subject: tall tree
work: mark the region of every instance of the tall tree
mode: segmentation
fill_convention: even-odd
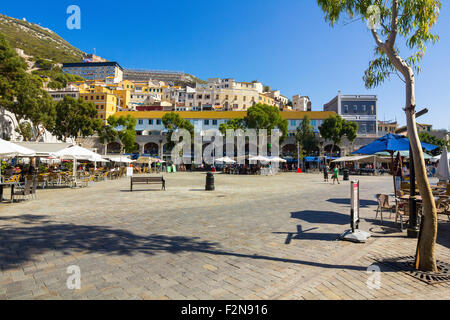
[[[97,131],[100,143],[104,144],[104,153],[106,154],[107,149],[107,145],[113,142],[116,142],[118,138],[118,132],[110,125],[101,124],[98,128]]]
[[[323,139],[327,140],[332,142],[332,146],[330,152],[330,158],[331,158],[335,147],[340,146],[344,137],[346,137],[351,143],[356,139],[358,127],[357,123],[344,120],[343,118],[338,115],[333,115],[326,119],[325,119],[321,126],[319,126],[319,131]]]
[[[367,88],[374,88],[386,80],[390,80],[391,75],[397,75],[405,84],[405,110],[408,134],[412,148],[416,174],[419,190],[423,203],[423,230],[418,245],[420,259],[418,268],[423,271],[437,271],[435,252],[435,246],[437,234],[437,213],[434,199],[427,176],[424,158],[416,125],[415,74],[420,71],[419,63],[424,56],[427,42],[434,44],[439,38],[430,31],[437,22],[441,6],[441,0],[316,0],[325,14],[326,19],[333,26],[343,15],[357,16],[369,25],[375,44],[375,59],[370,62],[363,79]],[[399,46],[405,48],[406,55],[400,56]]]
[[[163,126],[168,130],[167,135],[167,151],[171,151],[175,145],[175,144],[171,139],[173,133],[179,129],[184,129],[190,132],[191,136],[191,144],[193,140],[194,131],[194,127],[189,121],[184,119],[177,113],[173,112],[169,112],[164,115],[162,119]]]
[[[26,63],[20,58],[16,52],[10,45],[3,34],[0,32],[0,106],[4,107],[13,101],[18,91],[18,86],[17,84],[22,78],[26,76]]]
[[[59,101],[56,106],[56,117],[55,124],[51,130],[52,133],[59,139],[65,141],[69,138],[77,139],[79,137],[85,137],[93,135],[98,130],[99,120],[96,119],[97,111],[94,105],[81,99],[77,99],[67,96],[65,96],[63,100]]]
[[[226,134],[226,130],[235,130],[240,129],[245,130],[245,126],[244,119],[231,119],[225,123],[222,123],[219,127],[219,131],[224,135]]]
[[[437,137],[427,132],[422,132],[418,134],[421,142],[429,143],[435,145],[439,147],[438,149],[432,151],[432,155],[437,155],[441,153],[444,147],[445,146],[449,147],[449,143],[445,140]]]
[[[302,151],[301,156],[310,154],[315,151],[318,146],[318,140],[315,134],[308,115],[306,115],[303,120],[301,124],[297,129],[296,135],[296,139],[299,144]]]
[[[116,136],[118,137],[122,145],[124,151],[128,153],[133,153],[135,148],[136,142],[136,128],[137,120],[130,115],[126,116],[119,116],[121,117],[110,116],[107,121],[111,128],[117,132]],[[110,129],[105,129],[109,131],[108,135],[112,138],[114,134]]]
[[[283,143],[287,136],[288,128],[288,121],[282,117],[280,110],[276,107],[264,104],[256,104],[247,110],[247,115],[244,119],[245,126],[250,129],[266,129],[269,136],[272,129],[279,129],[281,133],[280,140],[280,145]]]
[[[26,71],[27,67],[24,62],[10,46],[8,42],[2,34],[0,34],[0,106],[11,112],[13,114],[18,125],[16,131],[25,138],[30,138],[30,126],[23,124],[25,120],[30,120],[34,127],[36,134],[35,140],[38,140],[45,129],[53,126],[55,118],[55,104],[47,92],[41,89],[43,83],[38,76],[28,74]]]

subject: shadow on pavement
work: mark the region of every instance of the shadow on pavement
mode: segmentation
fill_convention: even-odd
[[[330,241],[335,241],[339,238],[340,234],[336,233],[309,233],[309,231],[320,229],[316,227],[305,230],[302,230],[302,226],[301,225],[297,225],[297,232],[272,232],[275,234],[285,234],[287,235],[286,239],[285,244],[289,244],[293,240],[307,240]]]
[[[350,217],[349,214],[344,214],[332,211],[323,211],[306,210],[302,211],[296,212],[291,212],[291,218],[297,219],[305,221],[309,223],[329,224],[333,224],[344,225],[349,224]]]
[[[13,268],[19,267],[29,261],[34,261],[34,257],[49,251],[58,251],[68,255],[72,252],[95,253],[110,255],[120,255],[131,256],[135,254],[146,254],[151,256],[161,252],[177,253],[186,252],[195,252],[216,255],[229,256],[250,259],[273,261],[333,269],[364,270],[366,268],[357,266],[331,264],[254,254],[247,254],[224,251],[217,242],[202,241],[197,237],[174,236],[158,235],[152,234],[145,236],[135,234],[126,230],[110,228],[111,227],[68,224],[52,224],[50,225],[20,226],[4,226],[0,234],[0,269],[4,271]]]
[[[350,205],[350,198],[331,198],[326,201],[331,202],[337,204],[343,204],[351,206]],[[368,200],[360,199],[360,207],[362,208],[366,208],[370,206],[376,206],[378,205],[377,201],[373,200]]]

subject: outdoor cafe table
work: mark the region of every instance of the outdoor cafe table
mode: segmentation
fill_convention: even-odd
[[[3,193],[4,187],[8,187],[8,185],[11,189],[11,200],[12,202],[14,192],[14,188],[15,184],[14,183],[10,183],[4,182],[5,183],[0,183],[0,202],[3,202]]]
[[[399,198],[402,200],[410,200],[411,196],[410,198],[410,195],[404,195]],[[421,202],[422,200],[421,196],[420,195],[416,195],[415,197],[416,201]]]

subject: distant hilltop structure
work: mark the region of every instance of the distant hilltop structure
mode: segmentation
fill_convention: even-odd
[[[132,69],[124,69],[124,80],[135,81],[145,81],[156,80],[166,82],[170,82],[185,81],[185,73],[183,72],[174,71],[154,70]]]

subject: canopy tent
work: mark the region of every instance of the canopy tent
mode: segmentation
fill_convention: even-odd
[[[225,157],[215,159],[215,162],[232,163],[236,163],[236,161],[227,156]]]
[[[367,162],[367,160],[371,159],[373,160],[378,156],[374,155],[364,155],[360,156],[347,156],[336,159],[331,162]]]
[[[400,156],[405,158],[409,158],[410,157],[409,150],[407,151],[398,151],[400,152]],[[390,153],[388,152],[377,152],[376,155],[384,157],[390,157]],[[423,153],[425,159],[427,160],[432,159],[432,156],[426,153]]]
[[[1,139],[0,140],[0,157],[4,157],[6,158],[19,156],[26,157],[30,157],[35,156],[35,152],[33,150],[26,148],[5,140]],[[0,177],[1,175],[1,165],[0,167]]]
[[[257,155],[259,156],[253,156],[249,157],[249,161],[257,161],[266,162],[270,162],[270,158],[268,158],[263,156]]]
[[[435,162],[439,161],[444,153],[443,154],[436,156],[432,158],[432,162]],[[450,162],[450,152],[447,152],[447,158]]]
[[[57,152],[67,148],[73,145],[74,144],[66,143],[53,143],[31,142],[16,142],[14,143],[18,145],[35,151],[36,155],[36,157],[48,157]]]
[[[130,159],[130,158],[123,156],[105,156],[105,158],[106,158],[113,162],[120,163],[132,163],[136,161]]]
[[[14,143],[1,139],[0,140],[0,156],[5,157],[14,157],[18,156],[23,157],[32,157],[36,155],[36,153],[32,150],[28,148],[20,146]]]
[[[322,161],[320,157],[306,156],[308,157],[304,157],[303,160],[306,162],[320,162]]]
[[[450,180],[449,161],[448,156],[447,147],[444,147],[443,152],[440,159],[436,174],[439,179],[441,180],[448,181]]]
[[[63,159],[73,159],[73,175],[76,183],[76,172],[77,160],[86,160],[95,162],[102,162],[104,161],[99,154],[85,148],[75,145],[76,146],[71,146],[59,151],[52,154],[54,156]]]
[[[284,159],[277,156],[271,156],[267,158],[271,161],[269,162],[280,162],[285,163],[288,161]]]

